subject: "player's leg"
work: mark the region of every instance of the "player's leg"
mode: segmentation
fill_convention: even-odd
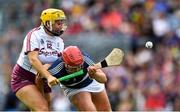
[[[71,101],[72,104],[80,111],[96,111],[95,105],[93,103],[91,98],[91,94],[88,92],[80,92],[72,96]]]
[[[72,104],[80,111],[82,110],[95,111],[97,110],[96,107],[92,101],[92,99],[91,92],[98,93],[98,92],[102,92],[104,89],[104,84],[100,83],[95,80],[92,81],[94,82],[91,82],[88,86],[78,89],[67,88],[66,86],[61,85],[61,87],[64,91],[65,95],[69,98]]]
[[[111,111],[111,108],[107,94],[105,90],[101,91],[103,92],[94,93],[96,92],[92,93],[91,92],[92,98],[92,100],[94,104],[95,105],[97,110],[100,111]]]
[[[36,77],[35,75],[35,83],[38,89],[42,94],[43,96],[44,94],[44,83],[42,78],[40,78],[39,73]]]
[[[26,105],[32,110],[37,111],[47,111],[49,110],[48,105],[48,103],[41,93],[35,85],[27,85],[23,87],[16,92],[16,95],[20,101],[21,101]]]
[[[50,109],[52,100],[52,93],[44,93],[44,97],[46,100],[48,104],[49,109]]]
[[[44,97],[48,103],[49,108],[50,107],[51,99],[51,89],[48,85],[46,80],[39,77],[39,75],[37,75],[35,81],[35,83],[38,89]]]
[[[52,92],[51,89],[48,85],[46,81],[42,82],[45,84],[43,84],[44,88],[43,86],[44,92],[44,97],[48,103],[49,109],[51,105],[52,96]]]
[[[35,84],[35,82],[36,78],[34,74],[24,69],[18,65],[15,65],[13,72],[11,76],[11,88],[12,90],[20,100],[21,101],[32,110],[40,110],[45,111],[49,110],[47,101],[46,100],[43,96],[39,89],[38,88]]]

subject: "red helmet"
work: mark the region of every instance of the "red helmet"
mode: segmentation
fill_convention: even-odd
[[[62,57],[64,61],[67,65],[74,66],[78,66],[83,64],[84,60],[83,61],[83,56],[80,50],[77,46],[69,46],[65,48],[62,53]]]

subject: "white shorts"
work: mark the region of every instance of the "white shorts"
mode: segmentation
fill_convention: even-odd
[[[103,83],[101,83],[97,82],[94,78],[93,81],[93,82],[87,86],[83,88],[78,89],[74,89],[66,87],[62,85],[60,85],[63,90],[65,95],[69,98],[70,101],[71,99],[71,97],[76,94],[80,92],[86,92],[84,91],[89,92],[93,92],[91,93],[95,92],[99,92],[103,91],[105,87]]]

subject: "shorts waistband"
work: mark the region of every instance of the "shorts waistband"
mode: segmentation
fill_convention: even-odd
[[[36,72],[32,67],[31,65],[31,67],[23,66],[22,66],[17,63],[17,65],[23,69],[25,69],[25,70],[30,72],[34,74],[37,74],[37,70]]]
[[[78,85],[70,86],[66,86],[66,87],[74,89],[77,89],[85,87],[94,81],[88,77],[80,83],[76,84]]]

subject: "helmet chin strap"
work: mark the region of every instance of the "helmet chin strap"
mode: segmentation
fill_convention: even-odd
[[[50,31],[52,32],[52,21],[49,22]]]

